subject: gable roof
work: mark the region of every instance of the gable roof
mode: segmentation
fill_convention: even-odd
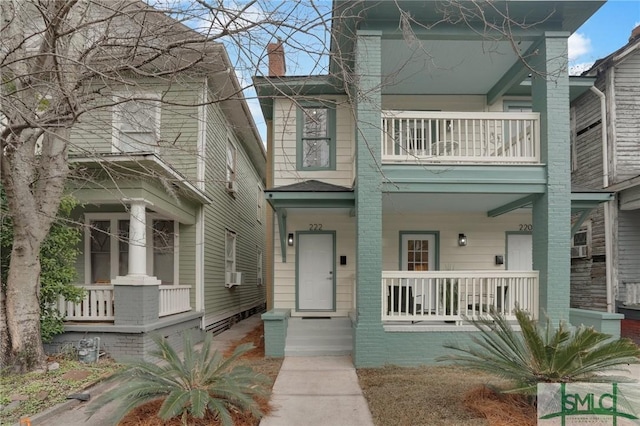
[[[640,24],[633,31],[628,43],[607,56],[597,60],[591,68],[581,74],[583,76],[596,76],[601,72],[611,67],[625,59],[632,53],[636,51],[640,51]]]
[[[316,180],[309,180],[301,182],[273,188],[266,191],[270,192],[353,192],[353,189],[342,186],[327,183]]]

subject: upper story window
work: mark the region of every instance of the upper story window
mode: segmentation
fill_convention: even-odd
[[[160,107],[159,96],[154,94],[141,94],[137,95],[129,95],[126,97],[118,95],[114,96],[114,102],[122,102],[114,106],[113,121],[114,131],[112,149],[115,152],[153,152],[157,151],[160,129]],[[134,98],[123,102],[120,101],[128,98]]]
[[[236,178],[237,156],[237,152],[236,148],[230,140],[228,140],[226,150],[226,177],[227,189],[231,192],[236,192]]]
[[[327,104],[319,104],[315,105],[303,105],[298,109],[297,118],[297,168],[300,170],[328,170],[335,169],[336,142],[335,131],[335,108]]]

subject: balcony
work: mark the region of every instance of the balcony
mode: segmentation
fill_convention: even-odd
[[[65,300],[61,297],[58,302],[58,308],[65,321],[88,322],[113,322],[116,314],[114,306],[114,285],[86,285],[81,287],[85,289],[85,295],[82,301],[78,303],[73,303]],[[186,312],[191,310],[190,301],[190,286],[178,285],[161,285],[159,288],[159,317],[163,317],[179,313]]]
[[[540,121],[538,113],[528,112],[442,112],[420,111],[382,111],[382,163],[458,163],[481,164],[538,164],[540,160]]]
[[[460,324],[465,320],[486,316],[492,308],[510,320],[515,320],[514,310],[518,307],[530,313],[536,319],[538,312],[538,271],[441,271],[429,272],[407,271],[382,271],[382,321],[405,322],[440,322],[445,321]]]

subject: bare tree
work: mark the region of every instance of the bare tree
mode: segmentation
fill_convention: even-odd
[[[17,371],[31,370],[44,364],[44,352],[40,336],[38,295],[40,270],[39,255],[40,249],[54,219],[70,173],[69,151],[79,151],[92,156],[85,146],[74,146],[73,129],[79,124],[90,130],[95,123],[84,118],[119,109],[124,117],[128,112],[142,121],[148,112],[131,111],[131,99],[150,108],[159,103],[175,103],[176,108],[185,107],[174,100],[142,97],[136,89],[142,81],[158,80],[167,85],[180,84],[183,76],[207,76],[213,73],[230,73],[229,59],[217,40],[223,37],[249,37],[252,32],[269,35],[284,22],[277,19],[278,11],[265,13],[255,0],[234,8],[223,8],[222,2],[157,2],[158,9],[136,0],[6,0],[0,3],[0,117],[1,179],[14,229],[14,237],[7,282],[2,284],[0,295],[0,366],[13,365]],[[157,142],[132,133],[128,144],[141,145]],[[221,93],[218,101],[239,97],[240,90]],[[91,173],[84,173],[80,178],[91,179]]]

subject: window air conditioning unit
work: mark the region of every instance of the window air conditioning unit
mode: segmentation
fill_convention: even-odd
[[[237,182],[235,181],[228,181],[226,184],[227,191],[230,193],[237,193]]]
[[[232,288],[230,287],[241,285],[242,281],[242,273],[240,272],[226,272],[225,275],[226,275],[225,286],[227,288]]]
[[[586,258],[587,256],[587,246],[576,246],[571,248],[571,258]]]

